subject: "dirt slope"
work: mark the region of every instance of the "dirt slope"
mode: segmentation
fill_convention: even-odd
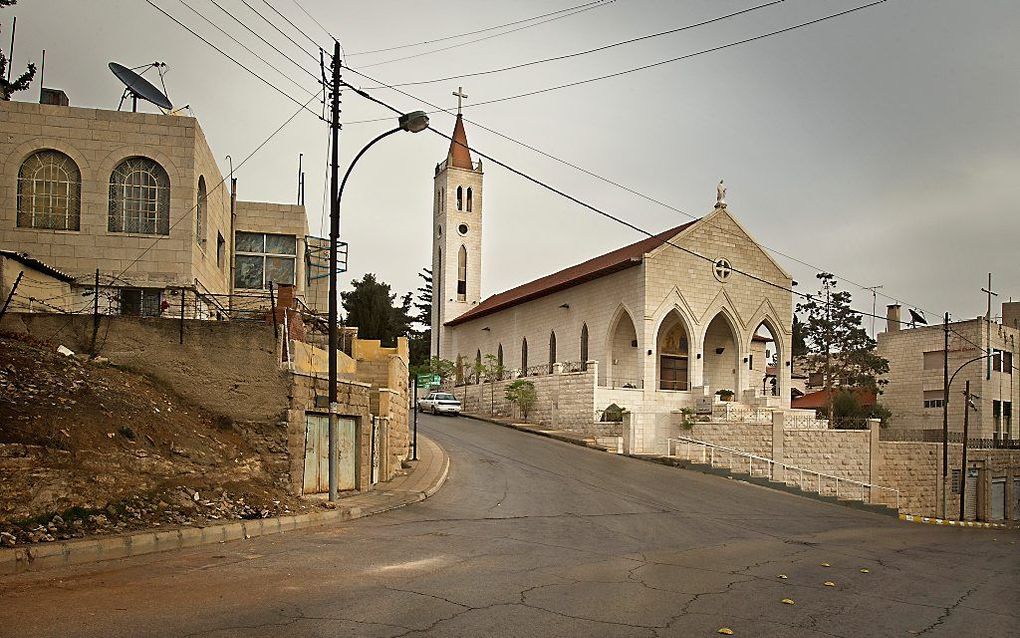
[[[259,453],[240,436],[229,422],[207,415],[146,378],[109,364],[57,353],[57,344],[42,343],[23,335],[0,333],[0,545],[47,541],[140,528],[191,525],[213,520],[265,517],[308,508],[267,477]]]

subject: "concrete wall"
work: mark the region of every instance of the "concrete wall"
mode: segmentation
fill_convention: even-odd
[[[0,308],[7,299],[20,273],[24,272],[7,309],[8,312],[52,312],[54,307],[72,311],[82,310],[80,309],[93,303],[91,298],[74,297],[69,283],[37,270],[16,260],[0,255]]]

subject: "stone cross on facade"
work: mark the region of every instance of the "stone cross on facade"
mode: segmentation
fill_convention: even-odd
[[[458,97],[458,101],[457,114],[461,116],[462,106],[462,100],[469,97],[465,92],[464,94],[462,86],[457,88],[459,89],[451,94]]]

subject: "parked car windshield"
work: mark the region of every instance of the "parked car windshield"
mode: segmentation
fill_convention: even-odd
[[[438,400],[456,400],[456,396],[455,398],[452,394],[444,393],[442,394],[438,394],[434,397]]]

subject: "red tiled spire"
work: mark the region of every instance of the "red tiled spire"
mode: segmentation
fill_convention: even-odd
[[[473,166],[461,114],[458,113],[453,134],[448,157],[451,166],[463,169],[471,170]]]

